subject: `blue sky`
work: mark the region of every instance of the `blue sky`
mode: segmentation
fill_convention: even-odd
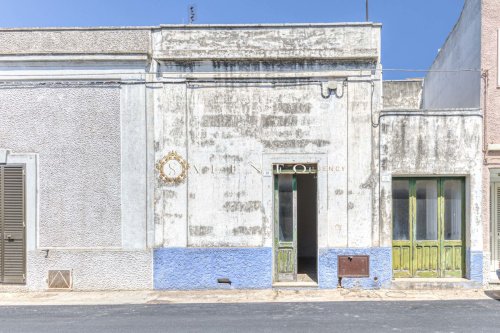
[[[131,26],[187,23],[188,5],[194,3],[197,9],[197,23],[262,23],[339,22],[365,21],[365,0],[0,0],[0,27],[94,26]],[[411,69],[427,69],[459,16],[465,0],[370,0],[370,20],[382,23],[382,63],[384,68]],[[425,75],[421,73],[392,72],[384,72],[384,79],[396,79]]]

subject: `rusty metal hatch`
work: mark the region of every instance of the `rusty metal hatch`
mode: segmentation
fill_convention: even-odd
[[[356,278],[363,277],[369,277],[369,255],[354,255],[352,256],[338,256],[338,278],[348,277],[352,277]]]

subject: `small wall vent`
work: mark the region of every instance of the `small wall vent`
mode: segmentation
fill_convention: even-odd
[[[48,288],[51,289],[62,289],[67,290],[72,288],[72,275],[71,270],[49,270],[48,273]]]

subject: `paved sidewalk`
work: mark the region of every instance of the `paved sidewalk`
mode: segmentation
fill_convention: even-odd
[[[102,305],[125,304],[159,304],[204,303],[244,303],[267,302],[327,302],[350,301],[416,301],[461,300],[477,300],[492,299],[486,293],[495,298],[500,299],[500,291],[468,290],[410,290],[406,291],[396,290],[356,290],[338,289],[336,290],[225,290],[191,291],[111,291],[79,292],[75,291],[65,292],[42,292],[0,293],[0,305],[6,306],[23,305]]]

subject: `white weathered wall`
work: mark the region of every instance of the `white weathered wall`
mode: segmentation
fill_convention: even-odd
[[[422,101],[423,79],[407,79],[405,80],[392,80],[383,82],[383,94],[382,98],[383,102],[383,109],[420,109],[422,105]]]
[[[327,163],[319,165],[321,173],[327,173],[328,221],[324,219],[318,223],[327,224],[330,237],[323,234],[323,246],[335,246],[368,247],[372,245],[372,221],[374,192],[377,182],[376,172],[371,155],[374,150],[372,136],[377,132],[371,127],[370,116],[371,84],[364,82],[348,82],[343,98],[323,99],[320,85],[274,87],[239,84],[229,87],[205,84],[186,89],[184,84],[170,85],[163,89],[172,91],[160,97],[155,122],[158,131],[156,161],[175,148],[190,164],[188,180],[184,184],[173,186],[163,185],[159,179],[156,197],[156,222],[164,225],[163,235],[157,234],[164,241],[157,241],[157,245],[209,247],[226,246],[262,246],[270,242],[273,212],[262,203],[265,172],[270,172],[272,164],[262,165],[262,154],[294,155],[297,162],[305,162],[309,155],[327,155]],[[186,128],[188,133],[188,148],[184,148]],[[178,111],[166,110],[168,104]],[[259,173],[252,165],[263,171]]]
[[[300,27],[247,26],[235,27],[184,27],[159,31],[153,37],[156,55],[166,60],[160,64],[164,80],[171,80],[160,88],[154,88],[155,160],[159,160],[170,151],[175,150],[191,164],[186,182],[175,186],[162,184],[155,172],[155,245],[167,247],[256,247],[272,245],[273,223],[271,163],[290,162],[317,162],[320,169],[318,179],[319,247],[365,247],[378,246],[378,153],[375,148],[378,141],[378,129],[372,126],[380,109],[380,76],[371,72],[379,64],[380,26],[362,25],[356,26],[335,25]],[[337,74],[338,94],[326,99],[322,97],[322,84],[313,76]],[[274,84],[268,79],[257,83],[243,81],[252,77],[270,78],[292,72],[299,76],[314,78]],[[219,83],[211,82],[200,83],[195,81],[211,77],[224,78]],[[201,61],[205,62],[171,63],[167,59]],[[330,60],[317,65],[311,59]],[[189,83],[182,82],[187,77],[193,81]],[[298,61],[295,57],[304,57],[304,61]],[[236,79],[232,84],[226,79]]]
[[[480,107],[481,83],[481,0],[467,0],[460,18],[440,50],[424,81],[423,100],[423,109],[452,108],[469,108]]]
[[[384,246],[392,246],[392,176],[462,176],[466,178],[466,238],[467,248],[473,251],[482,251],[483,241],[483,234],[481,214],[482,198],[481,194],[482,180],[482,165],[481,152],[482,134],[481,130],[482,122],[480,110],[421,110],[383,111],[381,121],[381,215],[382,237],[381,241]]]
[[[368,59],[380,58],[380,24],[363,23],[337,24],[295,24],[239,25],[208,25],[164,26],[155,33],[159,36],[154,37],[153,47],[155,58],[167,59],[216,60],[265,59],[269,60],[298,59]]]

